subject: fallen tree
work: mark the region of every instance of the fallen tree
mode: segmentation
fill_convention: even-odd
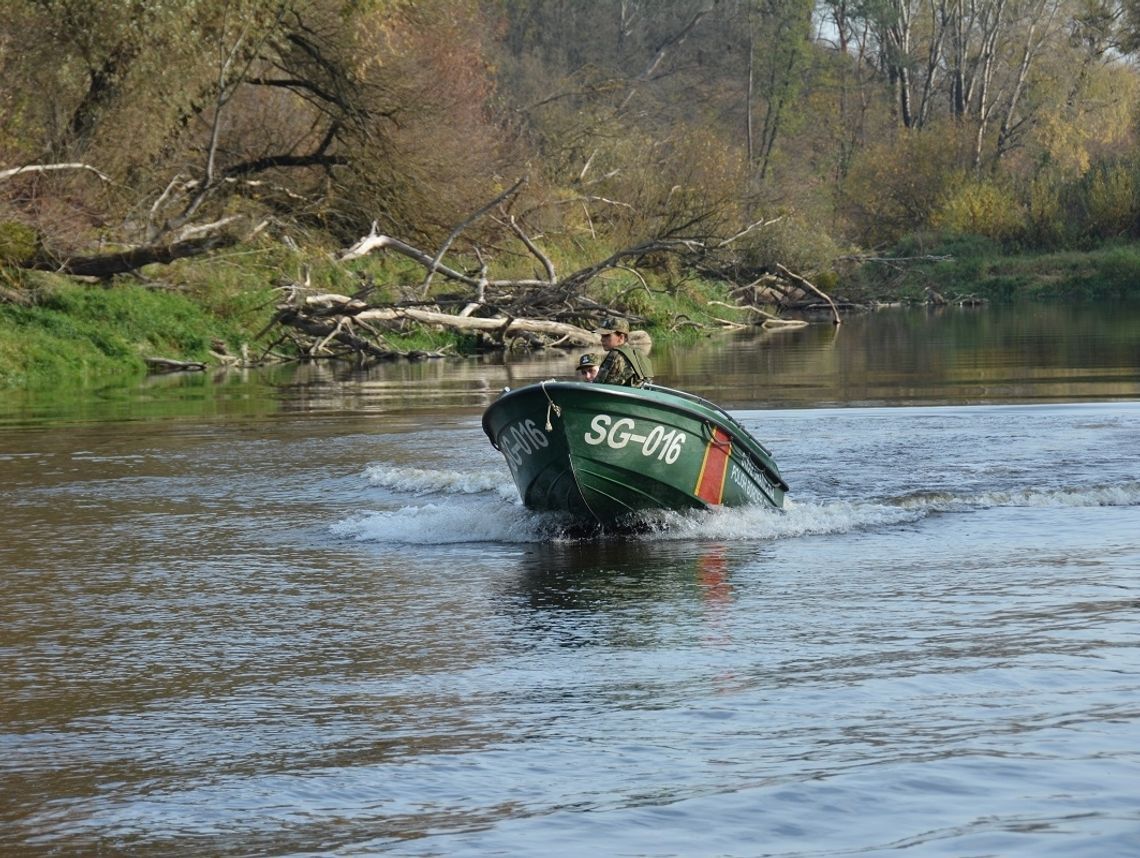
[[[359,298],[331,293],[305,295],[294,287],[259,338],[275,328],[284,327],[308,337],[305,341],[293,340],[299,354],[308,359],[329,358],[347,358],[359,363],[403,357],[430,357],[439,355],[421,352],[404,352],[390,346],[383,335],[387,332],[403,330],[406,323],[439,327],[457,332],[480,335],[488,349],[509,349],[512,341],[523,343],[525,348],[543,348],[549,346],[581,347],[596,346],[601,340],[594,332],[576,325],[543,319],[465,316],[417,306],[371,306]],[[637,331],[636,342],[645,342],[648,335]],[[271,349],[285,339],[279,335]]]
[[[841,322],[840,315],[835,303],[830,296],[829,296],[805,278],[798,274],[789,270],[784,265],[776,264],[777,271],[789,280],[793,284],[808,291],[824,300],[832,310],[834,324],[838,326]]]
[[[240,241],[237,236],[229,234],[217,234],[173,242],[148,245],[102,254],[74,256],[58,259],[40,257],[28,261],[21,266],[29,269],[51,271],[76,276],[106,278],[136,271],[147,265],[158,264],[168,264],[177,260],[206,254],[212,251],[236,245]]]
[[[34,164],[19,167],[0,170],[0,180],[4,180],[33,173],[42,174],[53,172],[78,170],[91,172],[105,182],[109,182],[110,178],[91,165],[76,162],[76,163]]]
[[[489,276],[485,255],[477,248],[473,251],[481,266],[476,274],[443,260],[460,230],[454,230],[435,254],[403,240],[380,232],[375,221],[367,234],[334,256],[342,264],[376,253],[392,252],[417,262],[427,273],[419,288],[406,288],[407,300],[376,305],[367,302],[367,286],[355,295],[310,292],[306,284],[292,284],[267,331],[279,326],[291,328],[290,336],[304,335],[306,340],[297,343],[299,353],[308,358],[337,357],[362,362],[401,355],[387,341],[384,334],[405,329],[408,324],[431,326],[474,336],[482,350],[592,347],[601,341],[593,331],[604,316],[624,317],[635,330],[648,320],[617,307],[601,304],[589,297],[588,284],[604,272],[617,269],[633,274],[648,292],[647,279],[637,270],[640,264],[662,254],[680,255],[691,265],[724,252],[730,244],[769,222],[754,223],[726,239],[659,235],[612,253],[605,258],[560,277],[552,261],[503,206],[503,201],[522,185],[522,179],[493,202],[500,206],[500,222],[538,262],[545,277],[507,278]],[[462,286],[469,293],[456,299],[428,301],[425,290],[434,275]],[[770,329],[802,327],[805,321],[781,319],[752,302],[740,301],[737,305],[762,316],[758,324]],[[826,294],[781,265],[779,276],[790,283],[788,288],[807,289],[830,301]],[[633,330],[630,340],[647,346],[649,337],[644,331]],[[708,324],[684,318],[674,326],[706,328]],[[495,206],[487,205],[462,224],[468,226]],[[749,326],[715,318],[711,320],[720,326]]]

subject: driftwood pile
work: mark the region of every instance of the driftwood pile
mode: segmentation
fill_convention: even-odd
[[[390,345],[385,336],[411,325],[432,326],[474,336],[479,350],[532,350],[554,347],[578,348],[596,346],[600,340],[593,330],[607,316],[626,318],[633,330],[631,341],[645,343],[649,337],[636,329],[647,320],[597,302],[586,296],[586,284],[605,270],[620,269],[634,275],[647,292],[650,287],[637,271],[636,262],[654,254],[668,253],[697,256],[709,253],[709,243],[690,239],[658,238],[624,249],[597,263],[559,278],[552,263],[511,217],[505,221],[540,264],[543,275],[528,279],[489,279],[486,264],[475,274],[448,266],[442,261],[460,226],[435,256],[379,231],[374,223],[371,232],[337,255],[340,261],[349,261],[377,251],[398,253],[417,262],[427,272],[423,282],[405,287],[406,300],[376,305],[368,301],[372,288],[366,284],[354,295],[313,292],[307,282],[288,284],[273,320],[258,338],[274,333],[274,339],[265,354],[272,355],[284,344],[309,359],[336,358],[366,363],[391,359],[437,357],[442,353],[402,352]],[[777,275],[768,275],[736,291],[733,307],[753,310],[764,328],[803,327],[807,321],[781,319],[770,308],[825,301],[838,325],[841,317],[834,301],[807,280],[782,266]],[[459,285],[465,296],[428,300],[428,290],[435,275]],[[747,327],[740,323],[711,316],[711,321],[719,327]],[[673,327],[708,325],[680,317]]]
[[[554,346],[579,347],[597,345],[600,339],[593,331],[574,324],[542,319],[496,315],[482,316],[447,313],[434,304],[372,306],[360,297],[328,293],[308,294],[302,289],[293,289],[287,300],[280,304],[271,324],[262,335],[275,328],[278,335],[269,348],[270,354],[288,340],[297,352],[309,358],[350,358],[360,363],[401,358],[426,358],[443,356],[436,352],[402,352],[387,343],[384,335],[404,330],[409,324],[435,326],[473,335],[479,339],[481,347],[487,350],[511,349],[517,344],[526,350]]]

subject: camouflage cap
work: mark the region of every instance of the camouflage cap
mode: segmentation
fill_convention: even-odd
[[[623,333],[628,335],[630,330],[628,322],[624,319],[613,317],[609,317],[602,321],[602,322],[595,332],[599,334],[614,333]]]
[[[596,357],[593,353],[587,353],[582,355],[581,355],[578,361],[577,368],[579,370],[597,366],[598,364]]]

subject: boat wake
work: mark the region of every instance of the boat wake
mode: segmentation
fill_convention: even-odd
[[[505,479],[501,469],[468,472],[447,470],[431,470],[419,468],[373,465],[364,472],[369,485],[414,495],[424,495],[440,493],[463,494],[476,494],[484,492],[496,492],[508,497],[515,496],[515,489],[512,483]]]
[[[993,491],[963,498],[941,493],[916,493],[899,499],[898,505],[904,507],[929,508],[935,511],[949,512],[998,507],[1072,507],[1127,506],[1140,505],[1140,481],[1132,481],[1117,485],[1088,487],[1073,489],[1042,489],[1026,488],[1008,491]]]
[[[587,527],[559,515],[527,511],[518,500],[516,490],[499,469],[460,471],[374,466],[364,472],[368,485],[385,490],[387,508],[358,514],[331,525],[332,534],[342,539],[383,544],[440,545],[463,543],[533,543],[620,538],[650,541],[689,540],[770,540],[845,533],[904,525],[942,514],[966,513],[998,507],[1083,507],[1140,505],[1140,481],[1069,489],[1024,489],[957,495],[951,492],[914,492],[896,497],[869,500],[789,499],[781,512],[762,507],[719,508],[708,512],[661,512],[646,516],[618,531]]]

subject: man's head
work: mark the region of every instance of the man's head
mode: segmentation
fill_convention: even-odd
[[[586,353],[580,357],[577,365],[576,370],[581,380],[586,381],[593,381],[598,374],[599,366],[596,356],[592,353]]]
[[[596,330],[601,337],[602,346],[608,350],[624,344],[628,338],[629,330],[629,323],[624,319],[609,317],[604,320]]]

